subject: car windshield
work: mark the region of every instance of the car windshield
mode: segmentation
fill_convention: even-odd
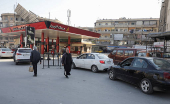
[[[146,56],[146,53],[138,53],[138,56]]]
[[[100,59],[104,59],[108,58],[106,55],[102,54],[96,54],[96,56]]]
[[[19,49],[19,51],[17,52],[24,53],[31,53],[32,50],[30,49]]]
[[[13,51],[11,49],[7,48],[3,49],[1,50],[3,51]]]
[[[166,61],[168,60],[160,59],[150,59],[150,60],[154,65],[157,69],[162,69],[166,68],[168,70],[169,69],[170,71],[169,67],[170,69],[170,62]]]

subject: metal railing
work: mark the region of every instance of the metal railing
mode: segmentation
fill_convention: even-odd
[[[49,69],[51,67],[49,66],[60,66],[60,70],[61,68],[61,54],[59,53],[52,53],[54,54],[50,53],[44,53],[43,56],[42,60],[43,62],[43,69],[44,69],[46,65]],[[59,65],[57,65],[57,64],[58,64]]]

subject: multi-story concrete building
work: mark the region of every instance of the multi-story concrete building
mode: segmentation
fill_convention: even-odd
[[[4,13],[2,14],[1,15],[0,24],[0,28],[5,27],[13,26],[18,25],[25,24],[25,22],[19,15],[12,13]],[[10,47],[10,46],[14,45],[14,38],[13,37],[0,35],[0,46]]]
[[[124,16],[123,18],[115,19],[109,19],[97,20],[95,23],[95,32],[97,32],[101,34],[101,37],[95,41],[99,44],[111,44],[116,45],[131,46],[135,44],[145,44],[144,40],[145,41],[147,40],[146,37],[147,34],[150,33],[158,32],[159,20],[159,18],[146,18],[130,19],[132,18],[128,19],[127,20]]]
[[[170,6],[169,2],[170,4],[169,0],[162,0],[162,2],[160,14],[160,21],[159,28],[159,32],[164,32],[170,30],[170,19],[167,17],[170,17],[170,7],[168,6]]]

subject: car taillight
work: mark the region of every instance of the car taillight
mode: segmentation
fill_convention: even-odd
[[[100,61],[101,64],[105,64],[105,61],[101,60]]]
[[[12,51],[11,53],[13,53]]]
[[[19,53],[18,53],[15,55],[23,55]]]
[[[164,78],[165,80],[169,80],[170,78],[170,73],[164,72]]]
[[[1,52],[4,53],[6,52]]]

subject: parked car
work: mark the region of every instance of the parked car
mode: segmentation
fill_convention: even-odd
[[[13,56],[13,51],[11,49],[7,48],[0,48],[0,58],[3,57],[7,57],[12,58]]]
[[[113,61],[105,55],[101,53],[86,53],[88,54],[83,54],[77,57],[78,58],[73,58],[73,62],[72,67],[73,69],[77,67],[81,68],[90,69],[94,72],[103,71],[105,70],[106,72],[109,67],[110,66],[114,65]]]
[[[17,65],[19,63],[26,62],[30,62],[30,56],[32,49],[30,48],[18,48],[14,53],[14,61],[16,64]]]
[[[161,58],[151,57],[130,57],[132,58],[128,58],[122,62],[115,66],[110,67],[108,71],[109,77],[111,80],[120,79],[134,84],[140,86],[141,89],[144,93],[149,94],[153,93],[153,91],[157,91],[168,90],[170,89],[170,62],[169,62],[166,60]]]
[[[138,52],[144,49],[140,49],[126,48],[116,48],[118,49],[114,49],[108,56],[109,58],[113,59],[114,64],[116,65],[120,62],[121,62],[127,58],[131,57],[138,56]]]
[[[162,58],[163,56],[163,52],[162,52],[158,50],[154,52],[154,50],[147,50],[147,53],[146,50],[142,50],[138,52],[138,56],[141,57],[158,57]]]

